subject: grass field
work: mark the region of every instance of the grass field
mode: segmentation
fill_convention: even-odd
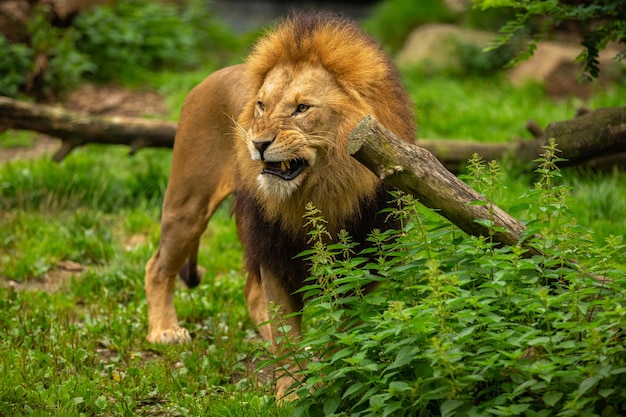
[[[134,415],[289,416],[293,411],[290,405],[278,407],[271,394],[271,371],[254,372],[265,352],[247,315],[242,290],[244,280],[241,251],[227,206],[220,209],[205,232],[199,260],[207,273],[199,289],[177,291],[176,304],[181,323],[192,332],[194,342],[184,346],[156,346],[147,344],[146,302],[143,291],[143,267],[158,243],[160,206],[168,175],[170,151],[145,150],[130,158],[124,148],[89,146],[74,152],[61,165],[50,162],[48,157],[7,162],[0,166],[0,370],[0,415]],[[545,126],[547,122],[572,118],[578,100],[554,101],[546,97],[538,85],[515,89],[499,79],[463,79],[407,73],[407,83],[417,105],[421,136],[499,141],[527,135],[522,128],[530,117]],[[594,232],[593,238],[600,242],[610,235],[626,236],[626,177],[621,173],[581,175],[573,170],[564,172],[564,183],[570,186],[570,204],[577,221]],[[167,93],[173,116],[177,113],[183,94],[204,75],[196,72],[176,80],[175,75],[151,80]],[[514,205],[518,196],[533,186],[531,175],[505,174],[495,199],[505,209]],[[587,105],[591,107],[624,105],[626,85],[597,94]],[[0,135],[0,144],[14,144],[13,132]],[[618,254],[620,263],[626,265],[626,254]]]

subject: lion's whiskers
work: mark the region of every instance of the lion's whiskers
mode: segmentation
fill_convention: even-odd
[[[247,130],[237,122],[235,118],[231,116],[232,117],[230,117],[234,125],[235,129],[235,130],[232,134],[237,136],[241,138],[244,142],[244,143],[248,144],[249,140],[249,136]]]

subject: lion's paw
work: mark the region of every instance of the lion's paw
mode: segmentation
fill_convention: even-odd
[[[177,326],[169,329],[152,331],[147,337],[148,342],[152,343],[175,344],[179,344],[186,343],[191,341],[191,337],[188,331],[185,329]]]

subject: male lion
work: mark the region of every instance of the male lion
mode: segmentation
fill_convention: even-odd
[[[190,92],[183,107],[174,146],[171,173],[162,211],[160,246],[147,264],[145,281],[150,329],[147,341],[165,343],[184,342],[190,339],[188,332],[179,326],[173,302],[176,275],[178,271],[190,287],[199,284],[196,262],[199,239],[216,209],[229,194],[234,193],[236,225],[245,253],[247,276],[245,292],[251,317],[256,324],[268,321],[267,305],[272,301],[284,316],[299,311],[303,304],[301,294],[294,294],[308,275],[306,263],[295,255],[307,248],[307,231],[303,218],[306,203],[312,202],[324,215],[331,236],[345,228],[356,242],[364,242],[367,234],[375,228],[386,230],[390,225],[379,211],[390,204],[387,189],[378,177],[347,154],[347,139],[352,130],[363,117],[371,115],[405,141],[412,142],[416,134],[411,103],[388,56],[352,22],[331,14],[293,14],[259,41],[244,64],[225,68],[212,74]],[[301,334],[300,316],[285,318],[293,338]],[[261,334],[277,349],[275,325],[260,327]],[[292,381],[278,381],[277,396],[283,395]]]

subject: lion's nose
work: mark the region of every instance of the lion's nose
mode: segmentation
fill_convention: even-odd
[[[264,158],[263,154],[267,149],[273,141],[274,140],[268,140],[264,141],[253,141],[253,146],[254,144],[255,149],[257,149],[260,155],[260,159],[263,160]]]

